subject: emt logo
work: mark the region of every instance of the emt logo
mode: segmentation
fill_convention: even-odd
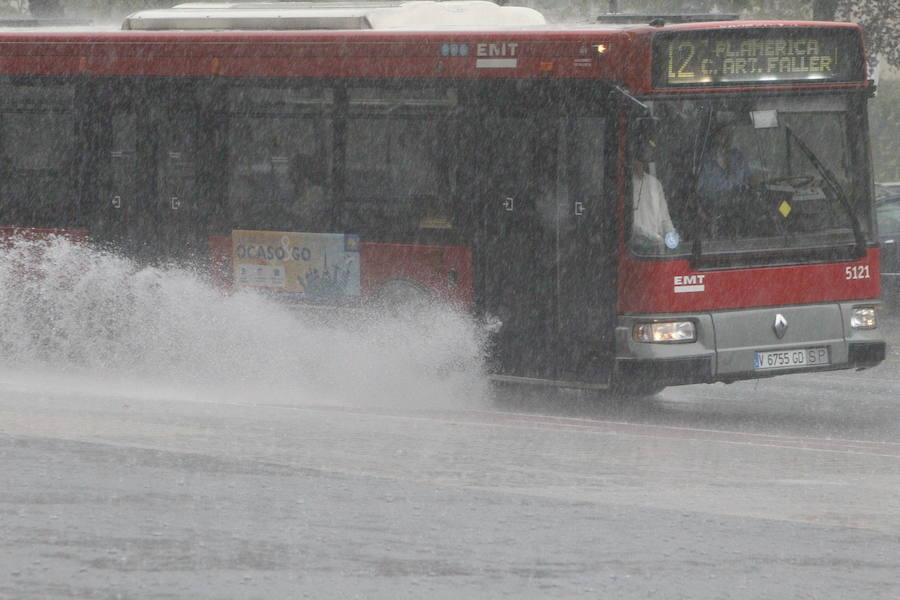
[[[674,293],[684,293],[701,292],[705,291],[705,275],[701,274],[695,275],[674,276]]]

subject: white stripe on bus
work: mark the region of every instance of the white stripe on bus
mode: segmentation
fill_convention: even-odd
[[[477,59],[476,64],[476,68],[517,68],[517,58],[485,58],[483,59]]]

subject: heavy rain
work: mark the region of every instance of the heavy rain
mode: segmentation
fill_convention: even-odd
[[[875,2],[548,1],[404,3],[372,1],[173,6],[167,1],[12,0],[0,14],[0,598],[685,598],[896,598],[900,590],[900,216],[898,48],[873,23],[897,32],[898,17]],[[859,22],[863,29],[809,20]]]

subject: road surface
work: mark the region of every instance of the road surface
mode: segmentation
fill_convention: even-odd
[[[673,388],[646,402],[601,402],[570,392],[523,392],[497,405],[489,398],[473,398],[464,407],[417,398],[371,403],[301,401],[291,397],[182,395],[134,386],[7,371],[0,374],[0,544],[0,598],[548,598],[898,598],[900,589],[900,357],[894,348],[887,363],[871,371],[792,376],[757,382]],[[890,321],[892,337],[900,337],[897,321]]]

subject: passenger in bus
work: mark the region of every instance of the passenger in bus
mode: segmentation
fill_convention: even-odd
[[[751,172],[747,162],[742,153],[733,147],[733,139],[734,133],[731,125],[723,125],[716,129],[711,135],[700,170],[697,188],[699,195],[708,198],[713,197],[721,198],[730,193],[745,191],[749,185]]]
[[[294,157],[291,167],[291,176],[294,187],[295,200],[292,209],[295,224],[294,229],[300,231],[326,233],[330,228],[330,212],[326,196],[327,173],[325,161],[319,155],[307,155],[298,153]]]
[[[638,245],[650,245],[658,247],[664,242],[670,246],[677,238],[662,185],[656,177],[650,173],[648,167],[652,160],[653,141],[649,141],[640,145],[635,153],[632,164],[633,220],[632,230],[633,238]]]

